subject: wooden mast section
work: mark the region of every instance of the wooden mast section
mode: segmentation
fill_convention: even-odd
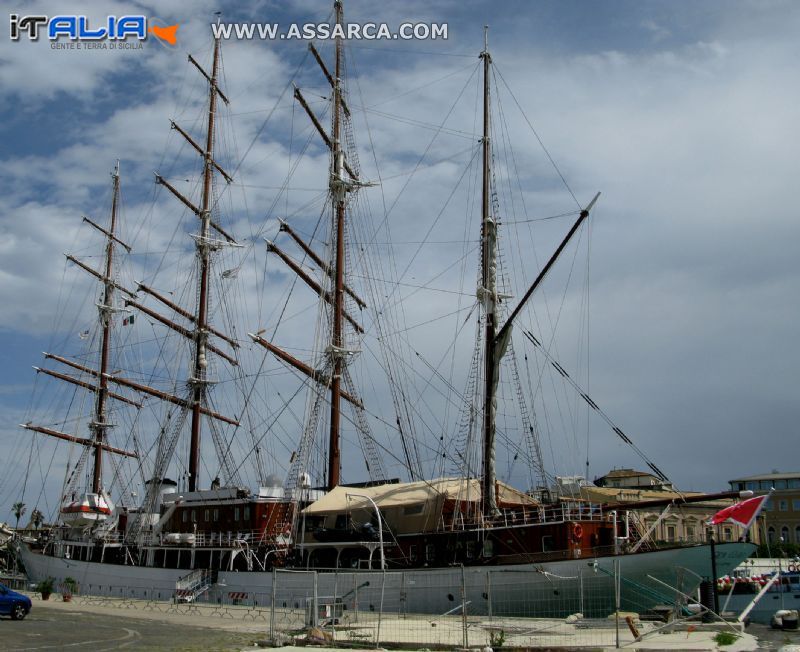
[[[490,142],[490,86],[489,79],[491,59],[488,49],[488,26],[484,26],[484,49],[479,56],[483,62],[483,122],[482,149],[482,227],[481,231],[482,249],[482,272],[480,294],[485,314],[484,395],[483,418],[483,465],[481,498],[483,515],[489,517],[494,516],[497,512],[495,477],[495,430],[496,394],[499,377],[499,360],[495,349],[497,292],[496,283],[496,225],[490,210],[491,149]]]
[[[481,506],[483,516],[490,519],[499,513],[496,494],[496,474],[495,451],[497,392],[500,376],[500,364],[510,339],[513,323],[583,222],[587,219],[600,194],[596,194],[589,204],[581,210],[576,221],[503,325],[499,327],[496,310],[498,302],[497,281],[497,226],[495,218],[490,214],[491,181],[490,86],[489,78],[491,62],[491,56],[488,50],[488,26],[484,28],[484,49],[479,56],[483,61],[483,135],[482,139],[483,161],[482,188],[482,275],[478,298],[483,302],[486,321],[485,330],[483,433],[483,456]]]
[[[346,355],[343,331],[344,297],[344,267],[345,207],[347,187],[344,176],[344,153],[342,147],[341,113],[342,109],[342,48],[341,37],[337,34],[335,42],[335,63],[333,97],[332,150],[330,184],[334,207],[335,233],[335,259],[333,267],[334,282],[333,295],[333,322],[331,346],[329,350],[333,365],[331,382],[330,431],[329,436],[327,488],[331,490],[339,484],[341,467],[340,436],[341,410],[341,384],[343,369],[343,356]],[[342,26],[343,10],[341,0],[335,0],[334,7],[336,24]]]
[[[108,394],[108,367],[110,351],[111,319],[114,311],[113,304],[114,284],[112,280],[115,233],[120,187],[119,160],[117,161],[113,175],[113,192],[109,231],[107,237],[105,268],[104,291],[102,305],[98,305],[102,329],[102,335],[99,374],[97,380],[95,411],[94,419],[90,425],[95,443],[94,450],[92,492],[99,493],[102,488],[102,461],[106,431],[109,427],[106,417],[105,407]]]
[[[116,289],[132,297],[131,292],[115,281],[113,274],[115,243],[120,245],[130,253],[131,247],[116,236],[116,230],[120,192],[120,164],[117,160],[112,176],[112,199],[109,228],[105,229],[84,215],[83,220],[105,236],[106,242],[103,272],[99,272],[67,253],[66,258],[103,283],[102,302],[97,304],[101,330],[99,371],[46,353],[45,358],[53,358],[65,363],[93,377],[93,382],[39,367],[33,367],[37,371],[95,393],[94,409],[89,426],[92,436],[84,438],[30,423],[20,424],[25,429],[93,448],[92,477],[92,493],[99,494],[103,489],[102,479],[103,451],[137,459],[138,454],[108,445],[106,433],[112,425],[107,418],[107,400],[112,399],[141,408],[141,403],[109,390],[111,376],[108,372],[110,358],[113,315],[123,310],[114,306],[114,294]]]
[[[198,296],[195,319],[195,343],[193,373],[190,382],[192,389],[192,404],[190,450],[189,455],[189,491],[197,491],[200,457],[202,410],[208,383],[207,373],[208,361],[207,362],[209,271],[212,245],[209,240],[211,217],[212,193],[214,129],[217,97],[217,85],[219,61],[219,39],[215,38],[214,45],[212,71],[209,81],[209,98],[202,195],[199,215],[201,223],[200,237],[196,239],[199,267]]]

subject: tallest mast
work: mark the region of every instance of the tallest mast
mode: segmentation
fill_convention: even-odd
[[[330,431],[329,442],[328,477],[327,488],[332,489],[339,484],[341,463],[340,455],[341,383],[345,345],[343,334],[344,292],[344,239],[346,186],[344,176],[344,154],[341,142],[342,89],[341,85],[342,67],[342,48],[341,37],[337,35],[335,42],[335,64],[333,98],[332,163],[330,186],[334,205],[335,247],[333,314],[332,340],[330,349],[333,365],[331,384]],[[342,25],[343,11],[341,0],[336,0],[334,6],[336,25]]]
[[[189,491],[197,491],[200,459],[200,439],[203,404],[208,383],[206,371],[208,366],[206,346],[208,337],[208,293],[211,246],[209,236],[211,217],[212,192],[214,129],[218,90],[217,86],[219,59],[219,38],[214,41],[213,64],[209,87],[209,101],[202,195],[200,210],[201,231],[197,243],[199,265],[198,298],[195,323],[196,325],[193,375],[191,379],[192,389],[192,411],[189,468]]]
[[[492,517],[497,511],[495,476],[495,430],[496,394],[499,375],[499,355],[495,344],[497,327],[496,307],[497,301],[496,276],[496,224],[490,213],[491,150],[490,145],[490,89],[489,78],[491,59],[488,49],[488,26],[484,27],[484,49],[479,56],[483,61],[483,126],[482,149],[483,168],[482,181],[482,281],[481,293],[485,312],[484,405],[483,442],[482,512],[485,517]]]

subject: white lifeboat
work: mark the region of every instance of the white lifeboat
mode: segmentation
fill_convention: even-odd
[[[60,511],[62,520],[65,524],[76,527],[89,526],[105,521],[112,514],[114,506],[106,494],[86,493],[78,498],[64,504]]]

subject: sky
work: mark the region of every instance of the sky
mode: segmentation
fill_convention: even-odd
[[[447,41],[350,42],[346,58],[362,169],[380,188],[366,190],[373,219],[410,244],[420,233],[427,245],[399,247],[395,269],[407,285],[400,313],[408,351],[440,363],[447,355],[446,337],[466,318],[475,272],[452,266],[465,253],[467,227],[476,224],[474,187],[463,200],[446,200],[451,189],[465,190],[474,168],[466,167],[476,140],[474,76],[488,23],[496,81],[521,193],[507,205],[509,223],[576,209],[539,143],[540,139],[581,205],[603,192],[574,258],[585,287],[570,276],[567,262],[555,271],[541,303],[525,317],[532,328],[560,302],[566,315],[538,332],[566,368],[576,370],[583,388],[681,489],[723,491],[729,479],[773,470],[800,471],[788,452],[798,448],[800,273],[796,264],[800,222],[794,190],[798,175],[800,8],[795,2],[567,1],[346,3],[348,21],[444,22],[449,26]],[[197,188],[192,153],[168,125],[171,117],[191,131],[203,123],[203,81],[185,58],[190,53],[207,66],[210,58],[210,24],[221,9],[221,21],[326,22],[329,3],[265,2],[29,2],[18,13],[143,14],[160,24],[180,24],[176,48],[149,38],[139,51],[53,50],[47,41],[12,43],[7,21],[0,36],[0,451],[8,463],[0,514],[23,494],[29,505],[40,504],[42,477],[58,493],[67,456],[65,448],[47,448],[51,466],[26,474],[32,435],[16,426],[39,413],[49,386],[42,387],[31,366],[40,365],[42,351],[74,347],[93,312],[72,294],[86,279],[64,262],[63,252],[89,256],[98,241],[81,225],[80,215],[103,216],[109,205],[109,171],[121,159],[127,237],[141,253],[128,278],[148,278],[180,231],[174,199],[153,187],[153,170]],[[242,181],[221,202],[230,227],[255,251],[263,236],[276,237],[278,216],[299,214],[314,194],[303,189],[324,189],[327,154],[293,105],[287,83],[306,56],[306,42],[231,40],[223,44],[224,85],[231,101],[219,143],[223,165]],[[590,478],[615,467],[642,466],[595,418],[557,425],[559,408],[538,416],[546,462],[557,474],[585,473],[586,439],[589,438]],[[240,329],[273,326],[287,271],[274,262],[247,263],[239,274],[243,288],[230,302],[245,311]],[[511,267],[521,272],[513,293],[518,296],[566,230],[568,221],[543,222],[523,252],[519,231],[507,239]],[[428,402],[420,414],[432,436],[437,424],[452,431],[459,414],[446,403]],[[296,77],[314,108],[323,113],[324,82],[309,64]],[[453,356],[447,375],[463,388],[468,358]],[[166,262],[159,287],[168,287],[188,267]],[[298,329],[280,333],[284,346],[306,352]],[[454,308],[460,311],[445,324],[421,325]],[[276,191],[297,164],[290,194]],[[445,124],[451,131],[431,140],[453,104]],[[298,220],[298,230],[311,234],[315,222]],[[312,292],[299,301],[314,315]],[[423,169],[404,185],[425,151]],[[378,401],[389,402],[383,389],[372,390]],[[509,159],[498,166],[500,175],[510,171]]]

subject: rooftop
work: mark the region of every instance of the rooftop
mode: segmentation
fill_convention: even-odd
[[[800,471],[794,472],[776,472],[733,479],[728,482],[741,482],[756,481],[769,480],[792,479],[796,479],[800,478]]]
[[[638,477],[642,477],[646,476],[653,477],[651,473],[646,472],[642,471],[637,471],[633,469],[627,469],[623,468],[621,469],[613,469],[606,474],[601,478],[615,478]]]

